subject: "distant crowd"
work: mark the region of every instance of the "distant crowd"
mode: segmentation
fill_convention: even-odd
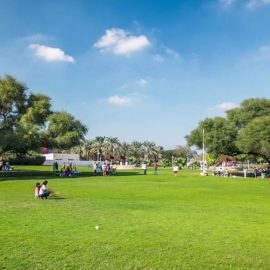
[[[75,174],[79,173],[79,171],[77,171],[75,164],[71,162],[69,163],[65,163],[65,162],[61,165],[60,169],[57,161],[56,161],[54,162],[53,163],[53,171],[58,175],[62,177],[67,176],[71,177]]]
[[[252,170],[252,174],[254,178],[266,178],[270,177],[270,168],[264,168],[254,167]],[[224,167],[218,167],[220,168],[215,168],[213,171],[213,175],[220,176],[228,177],[232,176],[232,173],[228,168]],[[243,169],[243,174],[245,178],[246,178],[248,174],[248,170],[249,172],[251,171],[246,168]]]
[[[115,175],[116,171],[116,165],[113,165],[108,162],[100,163],[102,162],[94,162],[93,166],[94,174],[95,176],[100,175],[106,176]]]

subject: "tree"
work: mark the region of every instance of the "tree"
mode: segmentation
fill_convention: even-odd
[[[157,155],[157,147],[155,143],[154,142],[146,141],[144,143],[143,141],[144,153],[144,159],[148,160],[149,161],[155,159],[155,158]]]
[[[132,156],[135,157],[135,158],[138,162],[142,157],[143,150],[142,147],[143,144],[142,143],[137,141],[133,141],[132,143],[131,141],[130,147],[130,151]]]
[[[7,75],[2,79],[0,77],[0,119],[1,127],[13,125],[24,114],[27,109],[27,89],[26,85],[18,81],[11,76]]]
[[[106,139],[106,143],[105,150],[106,148],[106,153],[111,156],[115,156],[117,153],[118,155],[120,143],[119,140],[119,138],[115,137],[107,137]]]
[[[120,155],[126,158],[127,159],[128,159],[131,153],[130,144],[126,143],[128,142],[125,142],[121,143],[119,147],[119,151]]]
[[[227,114],[225,118],[219,117],[211,118],[207,118],[199,123],[199,126],[190,133],[186,138],[189,145],[202,149],[202,138],[203,128],[205,131],[205,145],[208,153],[212,154],[215,158],[221,155],[235,156],[240,155],[254,155],[258,157],[262,157],[269,161],[268,157],[269,153],[266,151],[267,147],[267,129],[268,121],[266,117],[270,115],[270,99],[247,99],[242,102],[239,108],[234,109],[227,111]]]
[[[269,115],[270,115],[270,99],[260,98],[255,98],[251,99],[248,99],[243,101],[240,106],[239,108],[232,109],[228,111],[227,112],[227,117],[228,121],[234,124],[239,128],[241,128],[248,124],[249,122],[258,117]]]
[[[12,152],[19,156],[25,155],[28,151],[36,149],[41,146],[41,131],[44,127],[46,119],[51,113],[50,108],[51,106],[49,97],[41,94],[28,94],[26,85],[18,81],[14,78],[8,75],[1,79],[0,80],[0,130],[1,134],[0,139],[0,153]]]
[[[86,160],[90,160],[90,159],[94,160],[95,158],[96,153],[94,147],[94,140],[86,140],[83,145],[83,155],[85,159],[86,157]]]
[[[24,83],[20,82],[11,76],[7,75],[0,79],[0,130],[1,134],[0,139],[0,153],[12,152],[19,156],[27,154],[31,150],[36,150],[42,146],[48,146],[66,149],[79,145],[84,138],[87,128],[72,116],[64,112],[51,112],[51,100],[47,95],[28,93],[28,88]]]
[[[199,127],[192,131],[190,135],[186,136],[187,141],[190,146],[195,146],[200,149],[202,149],[203,143],[203,129],[205,132],[205,146],[207,150],[211,154],[216,157],[221,154],[232,155],[236,155],[240,153],[238,149],[235,144],[236,136],[237,138],[238,131],[235,125],[224,118],[220,117],[216,117],[214,118],[208,118],[199,123]]]
[[[237,144],[239,148],[242,152],[247,154],[251,154],[255,156],[264,158],[270,164],[270,116],[264,116],[256,118],[245,126],[241,131],[237,140]]]
[[[75,119],[73,116],[66,112],[57,112],[49,116],[48,121],[48,127],[47,132],[49,140],[49,146],[57,148],[64,150],[80,144],[84,140],[84,136],[87,131],[87,127],[83,125],[80,121]]]
[[[95,137],[95,138],[93,142],[93,149],[94,147],[93,151],[95,152],[97,156],[97,160],[101,159],[102,160],[104,152],[105,152],[106,144],[106,137],[104,136],[99,136]]]
[[[185,146],[177,145],[175,149],[165,150],[162,151],[162,156],[169,160],[172,160],[172,157],[180,157],[185,159],[193,157],[193,154],[191,149],[189,148],[191,147]]]

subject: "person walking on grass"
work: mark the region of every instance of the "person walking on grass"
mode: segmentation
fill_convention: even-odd
[[[178,166],[173,166],[173,171],[175,176],[178,174],[179,168]]]
[[[144,162],[142,165],[142,168],[145,176],[147,173],[147,166]]]
[[[154,175],[157,175],[158,165],[157,163],[154,163],[153,167],[154,169]]]

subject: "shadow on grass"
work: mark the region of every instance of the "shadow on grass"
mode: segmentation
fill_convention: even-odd
[[[56,176],[54,172],[46,171],[34,171],[29,170],[25,171],[17,171],[13,170],[15,171],[0,172],[0,182],[8,181],[13,180],[24,180],[44,179],[51,179],[58,180],[65,179],[76,180],[76,178],[84,178],[95,177],[99,178],[104,177],[101,175],[96,175],[95,176],[93,172],[82,172],[71,177],[67,176],[60,177],[62,176],[57,175]],[[131,171],[120,171],[113,175],[107,176],[106,178],[110,177],[121,176],[133,176],[142,174],[141,172]]]

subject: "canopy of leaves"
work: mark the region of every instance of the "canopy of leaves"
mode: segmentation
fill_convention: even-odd
[[[7,75],[0,79],[0,153],[11,152],[15,153],[17,155],[23,155],[32,150],[36,150],[45,144],[47,145],[47,141],[52,142],[52,145],[60,147],[71,147],[77,145],[82,139],[87,130],[79,121],[66,113],[53,113],[51,110],[51,100],[47,95],[28,93],[28,89],[24,83],[18,81],[11,76]]]
[[[267,152],[267,142],[269,135],[267,125],[269,125],[267,118],[270,114],[270,99],[249,99],[243,101],[239,107],[228,111],[225,118],[219,117],[211,118],[207,118],[199,123],[199,126],[190,133],[186,138],[189,145],[202,149],[203,137],[203,129],[205,136],[205,145],[207,152],[211,154],[215,157],[222,155],[234,156],[243,154],[248,155],[252,155],[266,159],[269,157],[269,152]]]
[[[73,116],[66,112],[57,112],[49,116],[48,121],[48,137],[50,142],[50,146],[62,149],[68,149],[75,145],[79,145],[84,138],[87,131],[87,127],[83,125],[80,121],[76,120]]]
[[[263,116],[265,117],[260,117],[256,118],[246,125],[241,131],[238,138],[237,143],[238,146],[241,151],[245,153],[253,154],[257,156],[261,156],[262,157],[269,162],[270,160],[270,116]]]

